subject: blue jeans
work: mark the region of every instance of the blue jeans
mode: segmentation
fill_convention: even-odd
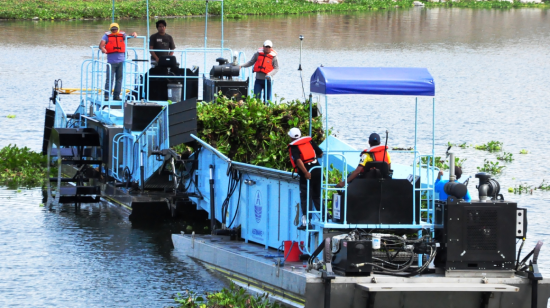
[[[265,89],[266,84],[266,80],[257,79],[255,80],[254,89],[254,95],[257,99],[261,97],[264,102],[270,100],[271,94],[271,80],[267,79],[267,89]],[[264,96],[261,96],[262,94],[262,89],[264,92]],[[266,95],[268,96],[266,98],[265,95]]]
[[[110,67],[107,65],[106,71],[106,75],[105,88],[108,92],[105,92],[105,97],[108,97],[111,90],[113,82],[115,83],[115,86],[113,94],[114,99],[120,97],[122,81],[123,73],[123,61],[118,63],[110,63]],[[112,74],[109,69],[112,68]]]

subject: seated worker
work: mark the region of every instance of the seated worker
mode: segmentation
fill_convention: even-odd
[[[440,169],[437,179],[436,179],[434,188],[435,192],[439,194],[438,200],[447,201],[448,195],[444,192],[444,188],[445,184],[449,182],[449,180],[441,180],[441,176],[443,175],[443,171],[441,170]],[[455,172],[456,180],[460,179],[462,172],[461,168],[457,166],[455,166]],[[467,192],[463,199],[466,201],[471,201],[471,197],[469,193],[470,192]]]
[[[348,176],[347,182],[349,183],[358,176],[361,172],[368,172],[368,170],[364,170],[365,165],[369,162],[378,161],[385,161],[388,165],[389,169],[391,169],[391,161],[390,156],[387,152],[388,147],[386,146],[380,145],[380,136],[376,133],[372,133],[369,137],[369,142],[370,148],[365,150],[361,154],[361,158],[359,164],[355,170]],[[342,181],[335,186],[340,188],[344,187],[345,183],[346,182]]]
[[[156,50],[166,50],[164,51],[150,51],[151,55],[151,61],[152,66],[156,66],[159,61],[159,57],[164,56],[171,56],[175,53],[172,50],[176,49],[173,37],[166,33],[167,24],[165,20],[158,20],[156,23],[156,27],[158,32],[150,36],[149,48]]]
[[[323,157],[323,152],[313,140],[310,136],[301,137],[301,131],[297,128],[292,128],[288,133],[288,134],[292,141],[288,146],[290,159],[292,165],[299,175],[300,201],[302,213],[302,224],[296,229],[301,230],[305,230],[307,221],[306,217],[307,211],[307,180],[310,180],[310,187],[309,201],[314,203],[314,204],[318,211],[320,207],[321,188],[320,190],[322,175],[321,168],[314,169],[311,173],[309,172],[312,168],[320,165],[317,159]]]

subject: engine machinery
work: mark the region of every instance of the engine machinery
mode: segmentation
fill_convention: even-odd
[[[220,93],[229,98],[233,98],[239,101],[242,97],[247,95],[248,89],[248,80],[242,80],[238,78],[240,71],[239,66],[234,63],[228,63],[228,60],[223,58],[217,58],[218,65],[213,66],[210,72],[210,78],[203,78],[203,101],[210,102],[214,100],[216,95]]]
[[[373,272],[410,276],[425,272],[433,261],[433,266],[447,271],[462,270],[489,270],[514,271],[523,268],[525,260],[519,261],[519,252],[516,256],[516,241],[525,237],[527,230],[526,209],[518,208],[517,203],[506,201],[500,193],[500,184],[485,173],[478,173],[479,184],[477,188],[479,193],[479,200],[466,201],[463,199],[467,192],[466,185],[455,182],[448,182],[443,189],[449,196],[447,201],[437,201],[435,222],[440,227],[433,230],[422,230],[421,237],[413,230],[387,230],[383,233],[375,233],[371,230],[357,229],[351,232],[329,237],[330,246],[325,244],[324,250],[330,249],[330,253],[325,252],[325,263],[330,260],[333,271],[337,274],[350,276],[369,275]],[[348,209],[355,207],[351,204],[353,190],[349,190]],[[310,268],[319,268],[315,263],[315,255],[310,260]]]

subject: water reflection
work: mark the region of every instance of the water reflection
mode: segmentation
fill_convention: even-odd
[[[189,289],[212,291],[223,287],[223,282],[189,259],[174,252],[170,237],[171,233],[179,233],[184,227],[175,223],[169,223],[137,227],[132,225],[125,214],[106,204],[85,206],[76,214],[72,206],[62,207],[51,211],[39,205],[43,198],[40,190],[25,190],[21,193],[11,190],[0,189],[0,301],[0,306],[5,307],[100,307],[110,306],[141,307],[163,307],[174,303],[172,299],[176,293]]]

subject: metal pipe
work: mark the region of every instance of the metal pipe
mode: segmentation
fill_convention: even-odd
[[[146,39],[149,38],[150,38],[150,24],[149,17],[150,19],[149,12],[149,0],[147,0],[146,4],[147,16],[146,15],[147,23],[147,35]],[[146,44],[147,48],[149,47],[149,44]]]
[[[325,286],[324,299],[324,308],[330,308],[331,290],[331,279],[325,279],[324,288]]]
[[[220,53],[221,51],[221,57],[223,57],[224,39],[224,2],[225,1],[221,0],[221,48]]]
[[[311,138],[312,134],[312,95],[310,92],[309,99],[309,135]]]
[[[531,291],[531,307],[534,308],[538,307],[538,280],[532,280]]]
[[[449,153],[449,167],[450,171],[449,182],[453,182],[456,181],[455,170],[455,160],[454,153]]]
[[[207,39],[207,31],[208,13],[208,0],[206,0],[205,17],[205,25],[204,44],[204,49],[205,47],[204,55],[204,59],[203,74],[206,74],[206,57]]]
[[[215,211],[214,184],[213,171],[214,167],[215,166],[211,165],[209,166],[210,170],[210,177],[209,181],[210,185],[210,197],[209,195],[210,201],[210,222],[211,234],[214,234],[215,222]]]
[[[415,122],[414,143],[414,150],[413,171],[412,187],[413,191],[413,220],[412,224],[416,224],[416,175],[417,165],[416,167],[417,159],[417,137],[418,115],[418,98],[416,98],[415,101]],[[419,168],[419,174],[421,170],[421,169],[420,165]],[[420,164],[422,162],[419,162],[419,166]]]
[[[141,190],[142,194],[144,192],[145,178],[144,166],[143,159],[144,151],[142,150],[141,149],[142,155],[140,155],[140,172]]]

